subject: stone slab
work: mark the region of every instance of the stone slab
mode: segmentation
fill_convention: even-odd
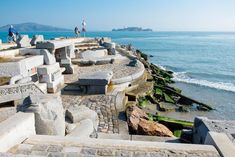
[[[81,53],[80,56],[82,59],[88,59],[97,58],[101,58],[107,55],[107,53],[108,53],[106,49],[103,49],[99,50],[88,50]]]
[[[86,147],[94,149],[99,149],[108,148],[112,150],[117,150],[135,152],[141,151],[148,152],[157,152],[162,151],[163,155],[168,153],[172,151],[174,155],[178,155],[174,153],[177,152],[182,152],[181,157],[182,155],[189,156],[196,156],[195,153],[200,155],[197,155],[200,156],[209,156],[207,155],[215,156],[219,156],[218,152],[216,150],[213,146],[205,145],[182,144],[173,143],[153,142],[134,141],[122,140],[103,139],[99,139],[87,138],[88,139],[73,137],[65,137],[45,136],[41,136],[35,135],[37,136],[33,136],[25,141],[24,143],[29,144],[38,144],[42,143],[53,144],[53,145],[58,144],[63,145],[67,147],[72,146],[79,146],[83,148]]]
[[[32,113],[25,113],[19,112],[1,123],[0,124],[0,152],[5,152],[9,150],[12,147],[22,142],[27,138],[30,136],[35,135],[36,135],[35,130],[35,121],[34,114]]]
[[[43,48],[40,52],[40,54],[44,56],[44,64],[48,65],[55,64],[56,63],[56,59],[55,59],[54,55],[51,54],[48,50],[44,49]]]
[[[98,86],[94,85],[88,85],[90,86],[86,86],[86,94],[91,94],[89,95],[98,94],[106,94],[107,92],[107,90],[108,86],[106,85],[102,85]]]
[[[80,75],[78,80],[78,84],[81,85],[94,85],[98,86],[101,85],[105,85],[109,84],[111,79],[113,75],[113,72],[111,71],[104,71],[100,72],[95,72],[83,74]]]
[[[55,64],[48,65],[44,65],[37,67],[38,74],[41,75],[46,75],[51,74],[55,72],[59,69],[60,69],[60,67],[59,63],[55,63]]]
[[[193,136],[193,143],[199,144],[197,143],[199,143],[203,144],[205,141],[207,135],[209,131],[211,131],[219,133],[223,133],[227,134],[227,135],[233,143],[235,143],[234,138],[232,135],[235,133],[235,121],[233,120],[212,120],[205,117],[197,117],[194,119]]]
[[[212,145],[217,149],[221,156],[226,157],[234,157],[234,154],[233,154],[235,151],[235,146],[228,137],[225,133],[208,132],[208,133],[205,140],[205,144],[208,145]]]

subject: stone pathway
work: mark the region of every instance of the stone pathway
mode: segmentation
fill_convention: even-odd
[[[146,151],[135,149],[137,150],[130,150],[114,148],[108,148],[110,147],[104,148],[87,147],[77,146],[68,146],[58,145],[38,144],[34,145],[28,144],[20,144],[20,145],[9,151],[9,153],[26,155],[33,156],[55,157],[94,157],[98,156],[99,157],[103,156],[116,157],[217,157],[219,156],[217,152],[209,151],[204,151],[200,150],[196,151],[174,150],[158,149],[160,150],[150,151],[146,150]]]
[[[98,132],[109,133],[113,134],[114,133],[119,133],[118,114],[116,108],[115,99],[116,97],[112,95],[101,95],[83,96],[79,96],[73,95],[75,96],[69,95],[62,95],[62,99],[64,106],[65,109],[69,107],[69,105],[73,105],[76,104],[80,105],[84,105],[98,113],[99,121]]]

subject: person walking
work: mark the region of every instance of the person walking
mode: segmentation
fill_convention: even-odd
[[[74,30],[74,31],[76,35],[76,37],[79,37],[80,36],[80,32],[77,26],[76,26]]]
[[[85,37],[86,27],[86,23],[84,19],[83,18],[82,26],[82,30],[84,38]]]
[[[8,42],[13,42],[11,41],[16,42],[16,40],[18,33],[14,27],[12,26],[14,25],[10,25],[10,27],[8,31]]]

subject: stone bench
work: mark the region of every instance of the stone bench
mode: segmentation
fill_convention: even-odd
[[[80,75],[77,83],[81,86],[85,86],[86,88],[86,93],[89,94],[106,94],[108,85],[109,84],[112,77],[113,76],[113,72],[111,71],[101,71],[103,72],[98,72],[88,73]]]

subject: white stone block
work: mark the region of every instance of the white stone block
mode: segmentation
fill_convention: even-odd
[[[34,46],[35,46],[37,42],[44,41],[44,39],[43,35],[34,35],[31,41],[30,42],[31,45]]]
[[[25,47],[30,47],[31,45],[30,44],[30,40],[28,36],[29,35],[20,35],[20,36],[17,40],[17,42],[16,40],[17,46],[18,48]]]
[[[59,63],[54,63],[56,64],[48,65],[43,65],[38,67],[37,70],[39,75],[46,75],[51,74],[55,72],[59,69],[60,69],[60,67]]]
[[[85,106],[70,106],[66,111],[66,115],[73,123],[77,123],[85,119],[89,119],[93,121],[92,122],[94,127],[94,129],[98,130],[97,129],[99,123],[99,119],[97,113],[94,111]]]
[[[43,48],[40,52],[40,54],[44,56],[44,64],[49,65],[57,63],[56,62],[55,56],[51,54],[48,50],[44,49]]]
[[[1,123],[0,124],[0,152],[5,152],[7,151],[14,146],[21,143],[26,139],[31,136],[36,134],[35,131],[35,121],[34,114],[32,113],[26,113],[18,112],[18,113],[11,117]]]
[[[64,76],[62,75],[54,81],[49,83],[47,83],[47,88],[55,88],[64,84]]]
[[[64,111],[61,98],[59,95],[47,95],[43,94],[45,95],[38,95],[30,96],[31,105],[26,109],[26,112],[31,112],[35,114],[35,122],[36,132],[37,134],[46,135],[57,135],[64,136],[65,134],[65,120]]]
[[[88,119],[83,119],[85,120],[81,120],[79,123],[78,122],[76,128],[74,130],[73,129],[71,133],[66,136],[67,137],[76,137],[85,138],[89,138],[89,137],[92,133],[94,130],[93,124],[92,120]]]

